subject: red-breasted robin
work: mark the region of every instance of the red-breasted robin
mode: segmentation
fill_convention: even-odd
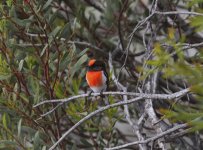
[[[109,82],[108,75],[106,69],[105,63],[102,61],[94,59],[91,59],[88,64],[87,68],[86,79],[89,86],[94,93],[99,92],[100,92],[102,96],[102,92],[106,91],[107,90],[109,86]]]

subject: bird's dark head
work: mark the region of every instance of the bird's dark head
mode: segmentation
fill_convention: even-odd
[[[98,71],[105,70],[105,63],[102,61],[94,59],[91,59],[88,64],[87,69],[89,71]]]

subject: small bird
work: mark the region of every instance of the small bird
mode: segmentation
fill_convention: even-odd
[[[89,86],[94,93],[99,92],[100,92],[102,96],[102,92],[106,91],[107,90],[109,86],[109,82],[108,75],[106,69],[105,63],[102,61],[94,59],[91,59],[88,64],[87,68],[86,79]]]

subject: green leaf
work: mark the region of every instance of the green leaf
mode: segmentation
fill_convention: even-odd
[[[0,80],[4,80],[10,78],[11,74],[10,73],[10,68],[8,66],[7,62],[3,59],[1,55],[0,56]]]
[[[6,0],[6,2],[9,8],[10,7],[11,7],[13,3],[13,0]]]
[[[0,31],[5,32],[6,28],[7,20],[2,18],[0,20]]]
[[[76,79],[72,80],[72,83],[74,94],[77,95],[79,91],[79,89],[81,82],[81,78]]]
[[[5,112],[2,117],[2,121],[4,128],[8,129],[7,124],[7,116],[6,118],[7,114]]]
[[[19,63],[19,65],[18,70],[21,71],[23,67],[24,61],[25,60],[21,60]]]
[[[190,7],[196,5],[194,4],[198,4],[202,2],[203,2],[203,0],[192,0],[188,1],[188,6]]]
[[[32,23],[32,19],[30,18],[26,19],[22,19],[14,18],[14,21],[20,26],[25,27],[29,24]]]
[[[90,48],[86,48],[80,52],[77,56],[78,58],[84,55],[89,49]]]
[[[49,35],[49,37],[56,37],[59,32],[60,31],[62,27],[61,26],[57,26]]]
[[[40,56],[41,58],[44,54],[46,50],[49,45],[49,44],[46,43],[46,44],[42,50],[40,54]]]
[[[39,150],[40,148],[40,140],[39,131],[37,131],[34,136],[34,150]]]
[[[13,99],[15,102],[17,98],[17,94],[16,94],[19,89],[18,83],[15,83],[14,90],[13,88],[14,92],[12,93]]]
[[[82,67],[81,65],[85,62],[86,62],[88,58],[87,55],[83,55],[76,63],[71,70],[71,74],[72,72],[71,77],[72,78],[74,76],[76,72],[80,70]]]
[[[168,36],[170,40],[173,40],[175,37],[175,29],[173,28],[168,28]]]
[[[20,137],[21,133],[21,131],[22,119],[20,119],[18,123],[18,137]]]
[[[22,124],[21,128],[22,132],[25,132],[29,134],[30,135],[34,135],[36,132],[36,130],[28,126],[23,126]]]
[[[2,149],[7,150],[8,147],[12,147],[16,148],[17,144],[16,142],[8,140],[0,140],[0,149],[4,150]]]
[[[157,60],[149,60],[146,62],[148,65],[155,66],[160,66],[161,64],[160,60],[159,59]]]
[[[56,19],[57,19],[58,15],[59,14],[55,13],[50,15],[49,14],[48,22],[50,25],[53,24]]]
[[[45,10],[49,5],[50,7],[50,3],[51,4],[53,0],[48,0],[44,5],[42,9]]]
[[[197,27],[197,29],[198,31],[202,31],[203,29],[203,23],[202,19],[203,21],[203,16],[195,16],[197,17],[193,17],[191,20],[191,24],[192,26]]]
[[[10,78],[12,76],[9,74],[0,74],[0,80],[5,80]]]
[[[83,137],[80,141],[86,146],[88,147],[92,147],[93,145],[90,143],[84,138]]]
[[[60,82],[57,81],[55,86],[54,89],[55,93],[58,99],[59,98],[64,98],[64,92],[63,88],[60,83]]]
[[[6,114],[4,113],[2,117],[2,122],[4,127],[7,128],[6,118]]]
[[[65,39],[69,37],[71,33],[71,28],[70,23],[69,23],[65,24],[65,25],[62,29],[61,34],[60,32],[60,37],[65,38]]]
[[[70,56],[70,52],[69,54],[66,52],[65,52],[61,59],[60,66],[59,65],[59,70],[62,71],[67,68],[70,63],[72,57]]]

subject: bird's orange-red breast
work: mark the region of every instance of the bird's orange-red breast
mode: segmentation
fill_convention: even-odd
[[[101,86],[103,84],[102,80],[103,82],[102,75],[102,71],[88,71],[86,75],[86,77],[88,84],[90,87],[97,86]]]
[[[106,90],[108,87],[108,75],[106,71],[105,64],[104,62],[94,59],[91,59],[88,64],[86,76],[86,79],[89,86],[92,90],[94,92],[101,92],[106,91]]]

